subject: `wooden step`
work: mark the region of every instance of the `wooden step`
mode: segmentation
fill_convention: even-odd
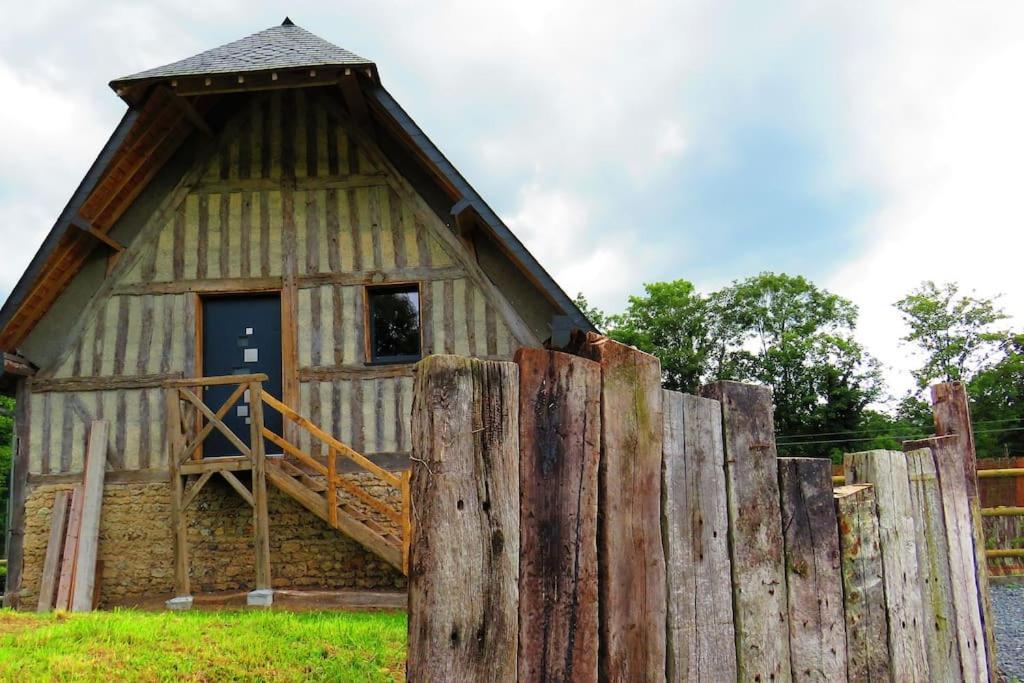
[[[380,557],[397,569],[402,572],[402,555],[401,544],[392,534],[382,534],[366,523],[373,520],[361,520],[339,506],[336,528]],[[304,485],[300,479],[292,476],[278,463],[268,461],[266,469],[267,478],[271,483],[322,519],[329,522],[328,507],[324,498]]]

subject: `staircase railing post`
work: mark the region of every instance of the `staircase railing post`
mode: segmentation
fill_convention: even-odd
[[[174,597],[165,604],[171,609],[189,609],[193,603],[190,592],[187,532],[187,520],[184,513],[183,502],[184,489],[180,470],[181,448],[184,440],[181,431],[181,419],[178,388],[167,388],[165,392],[166,440],[167,461],[170,478],[171,516],[171,524],[174,559]]]
[[[250,402],[250,447],[252,463],[252,475],[254,519],[254,538],[256,561],[256,588],[248,594],[247,604],[251,606],[270,606],[272,602],[269,537],[269,524],[267,500],[265,449],[263,433],[264,424],[262,386],[262,382],[251,382],[249,386]]]
[[[337,474],[336,468],[337,452],[332,446],[328,451],[327,472],[327,484],[326,497],[329,521],[332,526],[336,526],[338,521],[337,516],[337,484],[336,480]]]

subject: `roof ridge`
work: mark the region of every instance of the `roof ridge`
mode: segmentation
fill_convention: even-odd
[[[115,89],[128,83],[144,80],[169,78],[181,76],[201,76],[206,75],[334,65],[338,66],[373,65],[373,62],[331,43],[296,24],[287,16],[282,23],[180,60],[115,79],[110,83]]]

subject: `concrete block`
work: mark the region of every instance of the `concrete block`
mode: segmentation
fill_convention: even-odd
[[[193,596],[181,596],[179,597],[175,597],[165,602],[167,608],[174,611],[185,611],[190,610],[193,605]]]
[[[274,591],[271,589],[255,589],[257,590],[250,591],[247,596],[247,606],[254,607],[271,607],[273,603],[273,597]]]

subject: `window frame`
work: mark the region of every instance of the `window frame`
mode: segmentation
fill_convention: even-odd
[[[370,366],[413,364],[424,358],[424,324],[422,303],[423,299],[423,283],[419,281],[398,281],[383,283],[369,283],[363,286],[364,360],[364,365]],[[417,295],[418,339],[419,353],[415,356],[390,356],[374,358],[374,333],[371,302],[372,294],[379,292],[385,292],[389,290],[415,291]]]

